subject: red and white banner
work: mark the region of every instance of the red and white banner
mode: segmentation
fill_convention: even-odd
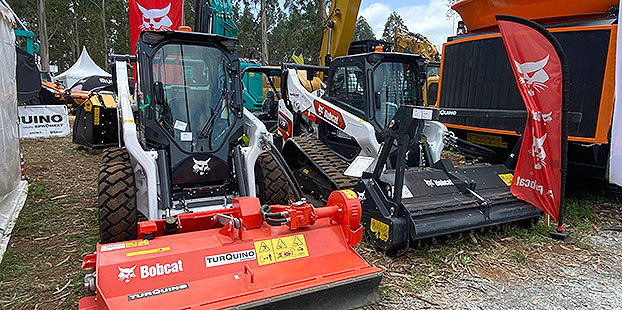
[[[562,63],[554,46],[546,35],[547,31],[536,24],[522,19],[509,16],[498,16],[497,19],[503,40],[520,92],[528,113],[520,152],[510,191],[518,198],[526,201],[543,210],[559,222],[562,179],[562,105],[563,101],[562,84]]]
[[[135,54],[136,43],[139,36],[142,31],[161,31],[176,30],[182,25],[183,5],[183,0],[129,0],[129,6],[130,28],[132,54]]]

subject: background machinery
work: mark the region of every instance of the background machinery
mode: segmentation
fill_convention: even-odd
[[[428,40],[428,38],[419,33],[414,33],[398,28],[397,27],[394,36],[394,50],[397,52],[412,53],[417,54],[425,58],[428,64],[427,71],[427,78],[425,83],[422,87],[424,104],[426,106],[436,106],[440,71],[440,53],[434,44]]]
[[[568,175],[570,179],[587,177],[603,181],[609,193],[621,198],[622,190],[619,185],[610,183],[610,172],[614,167],[622,165],[611,156],[612,127],[614,106],[615,78],[615,57],[619,1],[542,1],[520,0],[501,2],[499,1],[460,1],[451,7],[461,15],[467,30],[451,38],[443,46],[442,69],[438,105],[444,115],[441,119],[458,137],[494,150],[497,156],[490,161],[505,163],[512,169],[521,141],[521,137],[527,115],[494,16],[500,14],[514,15],[533,20],[547,28],[559,41],[568,58],[570,85],[569,118]],[[477,117],[483,113],[487,114],[487,118]]]
[[[241,92],[241,72],[237,52],[237,40],[209,34],[170,31],[166,32],[143,32],[138,39],[137,56],[114,56],[124,149],[109,149],[103,154],[98,183],[98,194],[102,243],[97,246],[97,252],[84,258],[85,285],[98,294],[80,300],[80,309],[100,309],[161,308],[164,303],[169,308],[261,308],[312,309],[320,306],[345,309],[363,306],[378,297],[377,288],[381,278],[381,271],[368,265],[352,248],[362,237],[360,202],[353,191],[337,191],[330,196],[325,208],[315,208],[303,199],[299,188],[272,143],[272,137],[254,115],[243,108]],[[136,62],[138,95],[135,103],[131,102],[127,82],[127,60]],[[248,147],[241,139],[244,131],[249,139]],[[137,223],[138,212],[148,220]]]
[[[334,58],[329,68],[288,64],[284,66],[282,84],[284,100],[279,102],[279,130],[286,141],[283,147],[282,154],[304,191],[320,201],[326,201],[332,190],[354,188],[363,176],[363,183],[356,187],[363,206],[363,223],[373,243],[392,254],[402,253],[411,242],[447,234],[517,221],[530,222],[540,216],[541,211],[513,196],[508,189],[512,175],[503,165],[478,164],[456,167],[448,160],[440,158],[443,147],[454,146],[474,154],[487,154],[489,150],[455,138],[445,126],[435,120],[439,115],[435,109],[422,107],[421,87],[427,78],[425,59],[417,55],[398,53],[369,53]],[[327,71],[327,91],[310,92],[303,87],[298,78],[297,69]]]

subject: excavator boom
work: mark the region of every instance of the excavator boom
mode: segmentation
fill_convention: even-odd
[[[331,3],[328,17],[323,31],[319,64],[321,66],[327,66],[330,62],[331,58],[347,55],[350,44],[351,43],[360,6],[362,0],[336,0]]]

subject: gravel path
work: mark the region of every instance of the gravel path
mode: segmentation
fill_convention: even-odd
[[[449,282],[434,285],[430,290],[419,295],[402,297],[385,304],[391,309],[437,308],[442,309],[622,309],[622,232],[600,231],[594,235],[583,240],[593,246],[593,250],[586,251],[571,245],[555,244],[546,249],[546,245],[523,269],[527,272],[518,274],[503,270],[496,274],[488,272],[463,273]]]

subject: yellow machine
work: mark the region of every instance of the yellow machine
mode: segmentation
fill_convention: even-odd
[[[428,63],[427,80],[425,84],[422,88],[424,102],[425,106],[435,106],[437,101],[438,90],[440,71],[440,54],[436,46],[420,33],[413,33],[397,28],[394,35],[395,52],[401,52],[418,54],[426,59]]]
[[[320,52],[319,66],[329,66],[331,58],[347,55],[348,51],[354,32],[360,6],[362,0],[348,0],[342,1],[336,0],[331,3],[328,17],[324,27]]]
[[[397,28],[394,35],[395,52],[401,52],[412,53],[417,54],[427,59],[427,61],[440,61],[440,54],[438,50],[434,44],[428,40],[428,38],[419,33],[414,33],[410,32]]]

